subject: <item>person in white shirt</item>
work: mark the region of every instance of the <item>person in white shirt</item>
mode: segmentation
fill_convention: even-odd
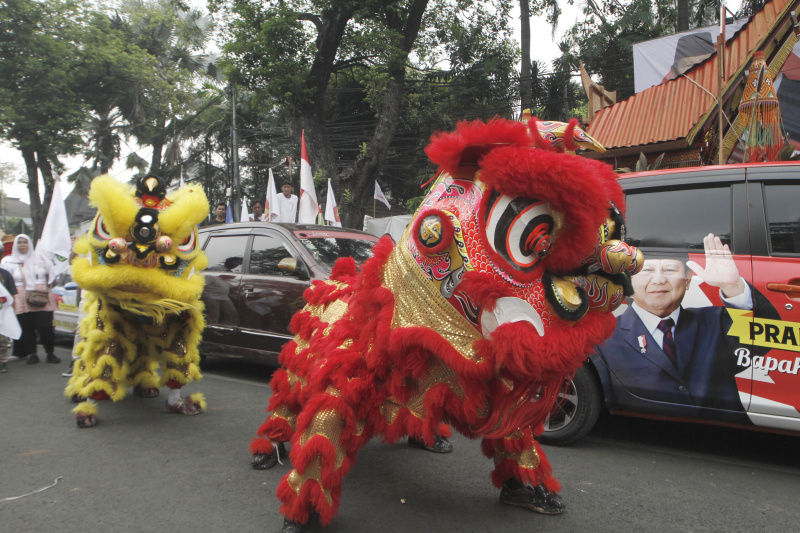
[[[289,181],[283,183],[281,188],[282,194],[277,196],[278,211],[279,215],[277,222],[295,223],[297,219],[298,197],[293,194],[293,186]]]
[[[251,206],[251,213],[249,216],[249,221],[266,221],[267,217],[264,213],[263,203],[259,201],[255,201]]]

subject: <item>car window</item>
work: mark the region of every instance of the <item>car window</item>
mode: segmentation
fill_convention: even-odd
[[[686,250],[703,250],[703,238],[710,233],[719,236],[724,243],[730,244],[732,231],[731,200],[731,187],[721,187],[658,191],[628,194],[626,201],[627,208],[625,217],[628,243],[640,247],[672,248]]]
[[[292,276],[292,272],[284,272],[278,266],[281,260],[288,258],[297,258],[296,253],[287,246],[278,236],[256,235],[254,237],[251,255],[249,265],[249,273],[253,274],[283,276]]]
[[[800,255],[800,187],[796,184],[768,184],[764,186],[766,202],[766,209],[771,253]]]
[[[372,256],[372,251],[375,241],[343,235],[339,238],[335,238],[331,236],[325,237],[316,237],[302,236],[298,235],[302,244],[314,257],[320,263],[331,269],[338,258],[345,257],[353,257],[358,265]]]
[[[241,273],[244,254],[249,236],[245,235],[223,235],[210,237],[204,251],[208,257],[209,263],[208,270],[217,271],[226,271],[236,273]]]

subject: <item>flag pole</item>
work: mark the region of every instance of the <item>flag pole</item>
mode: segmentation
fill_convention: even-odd
[[[375,209],[376,211],[376,201],[374,197],[373,199],[373,218],[377,217],[376,216]]]

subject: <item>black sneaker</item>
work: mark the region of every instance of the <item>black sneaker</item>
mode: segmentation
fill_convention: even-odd
[[[9,371],[8,366],[6,362],[2,362],[4,363],[0,363],[0,373],[8,373]]]
[[[284,521],[281,533],[303,533],[307,531],[306,524],[303,524],[289,520],[288,518],[284,518]]]
[[[62,360],[55,355],[56,354],[51,353],[46,355],[46,362],[48,363],[59,364]]]
[[[254,469],[263,470],[271,468],[278,464],[281,456],[286,457],[286,452],[284,442],[277,443],[277,449],[273,449],[273,453],[267,454],[254,454],[250,464]]]
[[[433,446],[428,446],[421,440],[419,440],[411,436],[408,437],[408,445],[413,448],[424,449],[436,453],[444,454],[453,452],[453,444],[446,438],[435,434],[434,442]]]
[[[35,354],[31,354],[28,356],[26,364],[31,365],[40,363],[40,361],[37,354],[33,353]]]
[[[500,502],[504,504],[522,507],[539,513],[553,515],[562,513],[566,506],[564,502],[558,494],[550,492],[543,486],[529,487],[531,486],[525,486],[518,489],[509,489],[504,483],[499,498]]]

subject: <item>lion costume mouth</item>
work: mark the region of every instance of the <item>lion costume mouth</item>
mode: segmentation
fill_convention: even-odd
[[[491,340],[491,333],[501,325],[508,323],[521,322],[528,322],[533,325],[540,337],[544,337],[544,323],[539,313],[526,301],[519,298],[509,297],[501,297],[496,300],[496,305],[492,311],[485,310],[481,313],[480,320],[481,330],[483,335],[487,340]]]

